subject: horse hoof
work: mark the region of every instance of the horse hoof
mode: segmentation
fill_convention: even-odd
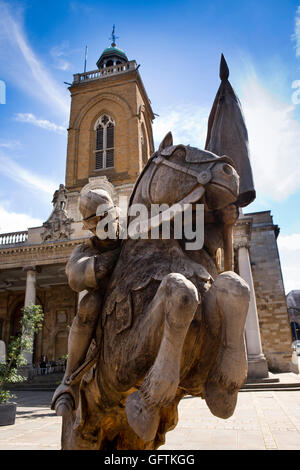
[[[236,406],[238,390],[234,392],[230,392],[226,390],[224,386],[221,385],[214,382],[210,382],[205,384],[205,394],[204,398],[212,414],[218,417],[223,419],[227,419],[232,416]]]
[[[140,392],[138,391],[131,394],[127,399],[126,403],[126,407],[127,419],[129,424],[134,431],[142,440],[146,441],[150,441],[155,438],[159,423],[160,419],[160,412],[156,409],[150,408],[144,400]]]

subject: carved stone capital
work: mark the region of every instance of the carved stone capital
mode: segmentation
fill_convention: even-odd
[[[252,227],[252,219],[248,217],[240,217],[234,226],[234,231],[233,238],[234,248],[237,249],[243,247],[249,248],[250,244]]]
[[[39,272],[38,269],[39,269],[38,267],[34,265],[35,266],[25,266],[22,268],[24,272],[30,271]]]
[[[24,272],[28,273],[29,272],[34,272],[35,274],[36,276],[36,274],[41,272],[42,270],[41,266],[33,265],[35,266],[26,266],[22,268]]]

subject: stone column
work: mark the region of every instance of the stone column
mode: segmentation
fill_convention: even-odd
[[[25,270],[27,274],[26,281],[26,285],[25,298],[24,307],[27,307],[31,305],[34,305],[36,301],[36,268],[32,266],[28,267],[23,269]],[[23,355],[27,362],[27,366],[31,367],[32,366],[33,356],[33,351],[29,352],[27,351],[23,353]]]
[[[26,307],[30,305],[34,305],[36,301],[36,268],[34,267],[27,267],[29,268],[24,268],[24,272],[25,270],[27,274],[26,281],[26,285],[25,298],[24,307]]]
[[[267,362],[262,350],[261,340],[256,302],[255,292],[249,253],[249,243],[251,232],[252,220],[242,216],[239,220],[235,229],[235,238],[234,243],[238,253],[238,265],[239,275],[248,283],[250,290],[250,301],[249,308],[246,320],[245,331],[245,335],[247,348],[248,362],[248,379],[262,379],[268,377],[268,367]]]
[[[268,368],[266,359],[262,351],[261,338],[260,334],[254,287],[248,248],[245,245],[238,248],[238,258],[239,274],[248,284],[250,288],[250,303],[246,321],[245,332],[248,357],[248,378],[268,378]]]

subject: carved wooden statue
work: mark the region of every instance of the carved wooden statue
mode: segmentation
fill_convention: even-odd
[[[238,217],[239,179],[234,163],[230,158],[188,146],[174,145],[170,132],[146,165],[135,186],[129,205],[144,204],[151,219],[151,204],[179,204],[183,211],[184,204],[205,204],[204,247],[196,250],[186,250],[186,239],[165,239],[124,239],[121,244],[115,239],[110,247],[97,241],[96,226],[102,215],[93,202],[101,203],[105,196],[96,192],[89,195],[92,209],[85,213],[87,200],[83,205],[82,212],[85,226],[95,235],[90,241],[78,248],[69,261],[67,273],[75,290],[88,290],[88,294],[81,300],[70,336],[71,349],[75,352],[74,341],[81,350],[69,359],[65,379],[55,394],[52,405],[63,418],[62,449],[120,450],[125,449],[156,449],[165,442],[165,433],[176,426],[178,418],[177,409],[179,401],[186,395],[203,397],[214,416],[229,418],[235,410],[238,392],[247,377],[247,359],[244,337],[244,327],[249,304],[249,288],[245,281],[231,270],[220,272],[218,254],[222,248],[230,267],[230,245],[226,236]],[[112,201],[106,196],[107,212],[114,209]],[[89,331],[87,339],[77,331]]]

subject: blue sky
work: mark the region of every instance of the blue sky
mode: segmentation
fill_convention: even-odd
[[[254,0],[224,1],[220,0],[186,1],[91,1],[52,0],[0,1],[0,79],[6,83],[6,104],[0,104],[0,232],[20,230],[41,224],[50,215],[52,195],[59,183],[64,182],[68,120],[70,100],[66,82],[71,82],[73,73],[84,71],[84,47],[88,45],[87,70],[93,70],[103,49],[109,45],[112,25],[116,23],[117,45],[126,51],[128,58],[136,60],[155,113],[159,115],[154,122],[154,135],[156,146],[167,131],[173,132],[175,142],[203,146],[206,134],[207,118],[219,84],[218,69],[221,52],[225,54],[230,70],[230,80],[242,103],[249,134],[250,148],[257,195],[257,200],[247,208],[247,212],[270,210],[281,231],[278,241],[286,290],[300,289],[300,39],[300,4],[298,0]]]

